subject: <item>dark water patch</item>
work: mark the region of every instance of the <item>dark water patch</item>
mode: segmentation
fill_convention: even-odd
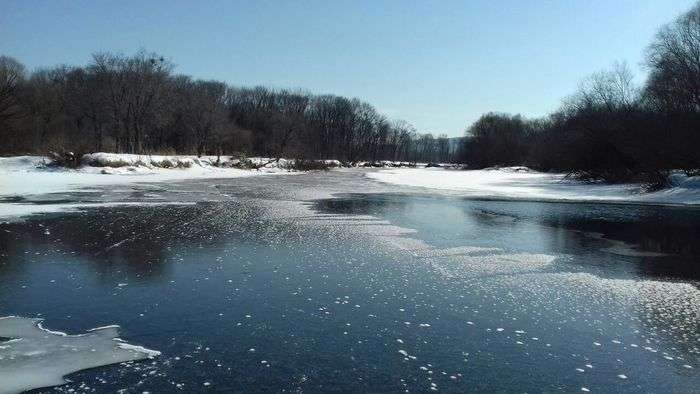
[[[24,201],[26,199],[22,196],[7,196],[3,197],[0,197],[0,202],[7,203],[19,203]]]

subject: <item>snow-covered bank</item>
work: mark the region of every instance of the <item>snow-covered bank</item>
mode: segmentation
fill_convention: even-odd
[[[198,178],[229,178],[253,176],[267,174],[278,174],[287,172],[277,167],[265,167],[258,170],[248,170],[233,168],[217,167],[212,164],[215,158],[202,158],[183,156],[149,156],[98,153],[85,156],[93,160],[93,165],[85,165],[77,169],[52,168],[45,165],[49,160],[39,156],[25,156],[0,158],[0,197],[17,195],[22,196],[36,194],[73,191],[80,187],[125,184],[137,182],[148,182],[171,181]],[[172,166],[154,166],[153,163],[168,161]]]
[[[226,169],[241,169],[240,164],[248,163],[257,167],[261,170],[267,172],[277,172],[288,167],[292,161],[287,159],[274,159],[259,157],[253,157],[242,160],[231,156],[208,156],[180,155],[144,155],[97,152],[83,155],[80,162],[85,166],[96,167],[125,168],[129,171],[149,169],[177,169],[202,168],[219,170]],[[331,164],[338,161],[325,161]]]
[[[22,216],[37,213],[76,208],[77,204],[23,204],[21,200],[13,201],[15,197],[23,199],[29,196],[50,193],[64,193],[94,187],[131,184],[141,182],[153,182],[176,181],[188,179],[199,179],[230,178],[256,176],[268,174],[284,174],[289,173],[280,168],[279,164],[271,164],[258,170],[250,170],[215,166],[216,157],[176,156],[152,156],[100,153],[85,155],[84,162],[91,163],[76,169],[57,168],[45,166],[49,159],[39,156],[23,156],[0,158],[0,200],[5,200],[0,203],[0,217]],[[257,159],[260,163],[264,163],[263,159]]]
[[[700,177],[687,177],[681,174],[673,174],[671,178],[672,187],[647,194],[639,184],[619,184],[585,183],[566,178],[563,174],[542,173],[529,170],[523,167],[476,170],[448,170],[437,168],[415,169],[391,169],[368,173],[368,177],[383,182],[393,184],[447,190],[468,197],[555,201],[583,201],[694,205],[700,203]]]

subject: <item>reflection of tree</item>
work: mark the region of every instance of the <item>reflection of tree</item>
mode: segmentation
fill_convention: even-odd
[[[28,244],[26,240],[28,236],[23,224],[4,224],[0,223],[0,281],[5,282],[10,282],[12,278],[16,277],[18,273],[15,266],[23,264],[31,257],[24,253],[29,251]]]
[[[524,202],[478,201],[465,206],[465,214],[477,224],[490,227],[507,226],[511,237],[522,237],[517,226],[521,223],[540,224],[539,233],[548,235],[540,238],[550,241],[549,250],[561,253],[583,252],[587,254],[611,246],[606,240],[623,243],[633,252],[652,252],[669,255],[667,257],[632,255],[618,258],[634,262],[643,274],[659,277],[676,277],[700,279],[697,261],[700,256],[700,243],[696,242],[700,234],[700,210],[684,208],[656,206],[641,206],[606,204],[584,204]]]
[[[95,265],[99,274],[122,269],[127,275],[145,278],[159,277],[163,268],[162,263],[166,257],[165,250],[139,221],[135,220],[135,209],[110,209],[108,210],[93,210],[86,213],[40,216],[31,218],[21,223],[4,224],[0,233],[0,245],[3,276],[15,271],[22,271],[23,265],[34,260],[54,259],[87,261]],[[135,235],[142,235],[134,238],[133,242],[109,249],[110,246]]]
[[[642,249],[647,251],[695,256],[700,255],[700,244],[694,241],[700,233],[700,214],[700,210],[657,206],[629,206],[603,205],[588,210],[584,214],[568,215],[563,218],[562,225],[586,231],[598,232],[609,238],[637,245]]]
[[[31,260],[58,259],[65,260],[72,259],[89,262],[94,265],[98,274],[108,274],[121,271],[130,277],[142,280],[154,280],[162,276],[168,268],[168,259],[172,257],[170,249],[180,250],[205,245],[209,247],[230,241],[232,237],[248,236],[256,232],[257,226],[249,225],[256,211],[250,207],[243,209],[226,209],[226,204],[201,204],[193,206],[124,207],[89,210],[83,212],[32,217],[23,222],[0,224],[0,276],[3,278],[23,270],[22,265]],[[248,225],[247,232],[241,230]]]
[[[512,216],[508,214],[488,209],[479,208],[479,209],[472,208],[467,211],[469,215],[477,224],[487,226],[512,225],[517,223],[517,217]]]
[[[613,221],[595,218],[559,217],[555,224],[550,221],[545,223],[555,228],[564,228],[573,230],[577,233],[576,237],[582,249],[591,249],[591,245],[599,245],[598,249],[612,246],[604,240],[610,240],[614,244],[625,245],[632,254],[623,259],[632,260],[643,274],[658,277],[675,277],[700,279],[700,272],[697,268],[696,260],[700,253],[700,246],[695,240],[698,236],[698,228],[684,221],[680,222],[674,218],[654,216],[650,217],[630,215],[629,219]],[[669,255],[664,257],[654,256],[633,255],[642,252],[649,252]],[[558,236],[557,240],[561,242],[562,238]],[[593,234],[588,237],[582,234]]]
[[[358,215],[379,214],[390,208],[400,208],[408,205],[409,201],[405,199],[397,198],[391,195],[375,195],[369,196],[362,194],[345,194],[340,198],[319,200],[315,202],[314,207],[322,213],[339,214],[354,214]]]

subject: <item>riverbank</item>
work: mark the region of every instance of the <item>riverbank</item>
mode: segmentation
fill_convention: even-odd
[[[173,182],[191,179],[206,179],[237,178],[268,175],[291,174],[275,164],[264,165],[256,169],[241,169],[214,165],[216,157],[176,156],[145,156],[114,154],[92,154],[93,161],[91,165],[83,165],[74,169],[51,166],[48,158],[41,156],[20,156],[0,158],[0,218],[26,215],[72,208],[89,204],[46,204],[26,203],[28,198],[32,196],[89,190],[93,188],[112,186],[121,186],[139,183]]]
[[[688,177],[681,173],[672,174],[670,180],[671,187],[653,192],[646,192],[641,184],[612,184],[583,182],[568,178],[565,174],[542,173],[531,170],[525,167],[507,167],[509,168],[474,170],[449,170],[438,168],[391,169],[366,174],[369,178],[389,184],[426,188],[453,192],[466,197],[477,198],[509,199],[547,201],[593,202],[606,202],[681,205],[700,205],[700,176]]]
[[[156,183],[201,179],[222,179],[299,173],[293,160],[259,158],[239,159],[226,156],[177,156],[94,153],[83,156],[79,168],[69,168],[51,165],[50,159],[40,156],[20,156],[0,158],[0,218],[16,217],[39,213],[73,209],[90,205],[88,201],[60,201],[60,194],[93,191],[112,186],[126,186],[138,183]],[[600,202],[677,205],[700,205],[700,177],[688,177],[681,173],[672,174],[669,188],[651,193],[645,191],[641,184],[611,184],[583,182],[568,178],[565,174],[541,173],[522,167],[475,170],[462,170],[438,167],[434,164],[415,164],[395,162],[352,162],[355,171],[363,171],[369,179],[391,185],[422,188],[471,198],[515,200],[579,202]],[[325,167],[333,168],[349,166],[336,160],[318,161]],[[128,204],[146,204],[159,202],[130,200]],[[48,200],[40,196],[52,195]]]

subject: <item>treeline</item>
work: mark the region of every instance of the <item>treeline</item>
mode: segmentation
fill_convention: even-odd
[[[688,12],[660,30],[646,52],[646,65],[650,75],[642,87],[634,86],[632,74],[625,64],[616,64],[611,70],[601,71],[584,80],[577,92],[565,100],[560,109],[544,119],[527,120],[518,115],[495,113],[485,114],[468,129],[461,159],[472,167],[526,165],[545,171],[565,171],[584,179],[612,181],[643,180],[660,187],[666,179],[668,170],[679,169],[692,173],[700,169],[700,3]]]
[[[388,119],[367,102],[334,95],[315,95],[299,90],[280,90],[263,87],[245,88],[233,87],[218,81],[197,80],[188,76],[173,74],[173,64],[157,54],[141,51],[132,56],[104,53],[95,54],[85,67],[61,66],[28,72],[23,65],[11,57],[0,56],[0,154],[45,153],[50,151],[152,153],[254,155],[312,159],[421,161],[426,162],[450,162],[455,159],[457,147],[445,135],[420,134],[408,122]]]

